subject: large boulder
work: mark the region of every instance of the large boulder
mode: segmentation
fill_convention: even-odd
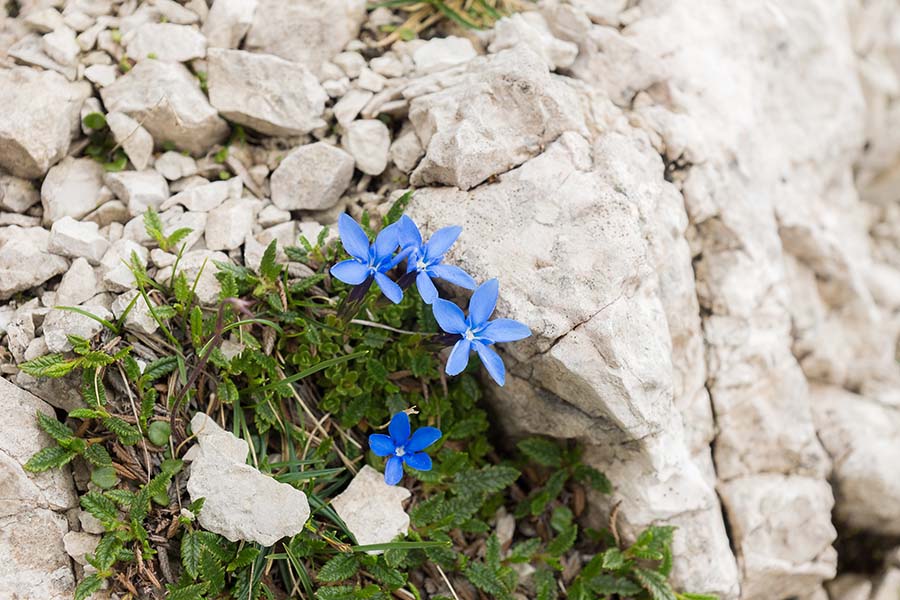
[[[51,166],[61,159],[67,151],[74,132],[78,129],[81,106],[92,91],[87,82],[71,83],[57,73],[28,68],[17,67],[10,69],[0,68],[0,103],[4,108],[0,113],[0,167],[19,177],[36,178],[43,176]]]

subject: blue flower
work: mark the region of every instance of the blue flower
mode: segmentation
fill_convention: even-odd
[[[438,323],[445,332],[462,336],[452,349],[445,370],[448,375],[456,375],[463,371],[468,363],[470,352],[474,350],[496,383],[502,386],[505,381],[505,367],[501,358],[490,346],[495,343],[515,341],[531,336],[531,331],[526,325],[511,319],[502,319],[488,320],[495,308],[498,296],[499,283],[497,279],[492,279],[479,286],[474,292],[470,300],[468,318],[458,306],[446,300],[438,299],[433,303],[433,312]]]
[[[431,278],[441,279],[468,289],[475,289],[476,281],[462,269],[456,266],[442,264],[443,257],[459,236],[462,230],[459,226],[448,227],[440,229],[433,234],[427,243],[423,243],[421,234],[416,224],[405,214],[398,222],[400,226],[400,244],[408,253],[408,262],[407,273],[417,272],[416,286],[424,302],[431,305],[439,295]]]
[[[439,429],[432,427],[423,427],[417,430],[414,434],[410,435],[411,431],[409,419],[405,412],[399,412],[392,417],[389,427],[390,436],[381,434],[373,434],[369,436],[369,444],[372,451],[379,456],[389,456],[385,468],[385,482],[390,485],[395,485],[401,480],[403,473],[403,462],[415,469],[422,471],[432,470],[432,460],[423,450],[441,438],[442,434]]]
[[[402,289],[385,274],[406,258],[404,252],[394,254],[399,245],[399,227],[396,223],[384,228],[377,236],[374,243],[370,244],[368,237],[360,225],[344,212],[339,219],[339,233],[344,248],[352,258],[339,262],[332,267],[330,271],[333,276],[343,282],[352,285],[358,285],[373,277],[384,295],[396,304],[402,300],[403,294]]]

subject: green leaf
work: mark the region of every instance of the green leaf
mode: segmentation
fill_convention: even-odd
[[[97,418],[101,418],[108,415],[103,411],[86,408],[80,408],[71,411],[68,413],[68,417],[82,419],[84,420]]]
[[[384,584],[392,590],[397,589],[405,585],[407,581],[407,576],[396,568],[389,567],[380,562],[376,562],[366,567],[366,570],[378,581]]]
[[[562,451],[557,444],[545,438],[536,437],[532,437],[521,440],[517,445],[518,449],[530,459],[535,462],[545,467],[560,468],[563,463]]]
[[[612,492],[612,485],[605,475],[592,467],[580,464],[574,468],[574,475],[575,479],[590,486],[593,489],[604,494],[608,494]]]
[[[556,579],[552,571],[545,569],[539,569],[534,575],[535,587],[536,591],[535,600],[555,600],[558,596],[558,588]]]
[[[95,368],[88,368],[83,370],[82,375],[82,386],[81,390],[83,399],[87,405],[96,410],[100,410],[100,407],[105,405],[107,401],[105,388],[99,371]]]
[[[333,557],[320,568],[316,576],[317,580],[323,582],[336,582],[345,580],[355,575],[359,568],[359,564],[356,556],[351,553],[339,553]]]
[[[74,368],[80,364],[80,359],[66,360],[62,354],[49,354],[20,364],[19,369],[34,377],[42,377],[59,378],[64,376],[71,372]]]
[[[105,580],[105,578],[96,573],[87,576],[82,580],[76,588],[74,595],[74,600],[86,600],[96,592],[100,590]]]
[[[537,537],[534,537],[516,544],[511,549],[507,558],[510,562],[517,563],[522,563],[529,562],[541,545],[541,539]]]
[[[262,277],[272,282],[278,279],[281,273],[281,266],[276,263],[277,249],[277,240],[272,240],[269,244],[264,252],[260,265],[259,272]]]
[[[552,556],[559,557],[572,548],[577,538],[578,526],[573,523],[569,525],[561,531],[559,535],[548,543],[545,551]]]
[[[485,561],[488,567],[496,571],[500,569],[501,551],[501,547],[498,539],[496,535],[492,535],[486,539],[485,556]]]
[[[477,470],[469,470],[458,473],[455,477],[457,487],[456,493],[462,495],[480,494],[482,493],[489,494],[501,491],[513,484],[520,477],[520,472],[512,467],[493,465],[489,465]]]
[[[63,466],[72,460],[78,453],[58,446],[53,446],[41,450],[30,458],[24,466],[25,470],[32,472],[41,472],[49,469]]]
[[[586,584],[595,594],[607,596],[617,594],[624,598],[631,598],[640,593],[642,589],[631,581],[623,577],[618,577],[611,575],[605,574],[593,578]]]
[[[112,467],[112,462],[111,457],[103,445],[99,444],[92,444],[85,449],[83,457],[96,467]]]
[[[198,572],[202,547],[201,539],[196,532],[188,531],[183,534],[181,544],[181,553],[182,563],[187,574],[195,581],[198,576]]]
[[[103,129],[107,124],[104,115],[98,112],[93,112],[86,115],[82,120],[83,124],[89,129],[98,130]]]
[[[171,432],[170,424],[166,421],[153,421],[148,428],[148,437],[153,444],[157,446],[165,446],[168,442]]]
[[[707,594],[687,593],[676,593],[676,598],[679,600],[719,600],[719,596]]]
[[[142,375],[142,379],[147,382],[153,382],[173,372],[177,367],[177,356],[165,356],[147,365]]]
[[[383,226],[385,227],[399,220],[405,211],[413,196],[413,191],[411,190],[405,193],[396,200],[388,211],[383,220]]]
[[[146,232],[161,248],[165,243],[165,237],[163,233],[163,224],[156,210],[149,206],[143,215],[143,219]]]
[[[173,249],[177,246],[177,244],[183,240],[192,233],[193,229],[189,228],[179,228],[172,232],[166,239],[166,250]]]
[[[238,552],[233,560],[229,562],[226,571],[231,572],[243,568],[251,564],[255,560],[259,553],[258,548],[251,546],[246,546]]]
[[[677,600],[674,592],[664,576],[652,570],[636,567],[633,572],[635,578],[641,586],[650,596],[654,600]]]
[[[74,438],[74,433],[70,428],[53,417],[48,416],[42,412],[38,411],[37,414],[39,426],[56,441],[62,443],[66,442]]]
[[[166,600],[202,600],[209,587],[208,582],[202,582],[179,587],[177,588],[171,585],[167,585]]]
[[[112,489],[119,481],[116,470],[112,467],[98,467],[93,470],[91,474],[91,481],[96,485],[102,489]]]
[[[140,441],[142,437],[139,430],[118,417],[107,417],[103,419],[104,426],[110,431],[115,434],[121,443],[126,446],[135,444]]]
[[[93,554],[93,558],[99,571],[108,571],[116,561],[120,552],[124,546],[123,541],[116,535],[107,534],[102,537]]]
[[[482,591],[490,595],[506,595],[507,591],[499,581],[494,570],[482,563],[476,562],[472,562],[466,568],[464,572],[467,579],[476,587]]]
[[[610,548],[604,552],[602,556],[602,567],[607,570],[611,570],[615,571],[624,567],[626,563],[626,558],[622,552],[617,548]]]
[[[208,592],[212,595],[217,595],[225,588],[225,570],[218,558],[204,546],[201,554],[198,571],[200,578],[209,584]]]
[[[89,492],[80,498],[80,504],[83,509],[101,522],[109,530],[118,519],[118,510],[112,500],[100,493],[96,492]],[[107,494],[112,494],[112,492],[107,492]]]

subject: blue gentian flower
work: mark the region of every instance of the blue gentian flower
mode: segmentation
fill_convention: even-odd
[[[470,300],[468,318],[458,306],[446,300],[438,299],[433,303],[433,312],[438,323],[445,332],[461,336],[454,346],[447,363],[445,370],[448,375],[456,375],[463,371],[468,363],[470,352],[474,350],[496,383],[502,387],[505,382],[505,367],[501,358],[490,346],[496,343],[520,340],[531,335],[531,331],[526,325],[511,319],[502,319],[488,320],[495,308],[498,296],[499,284],[496,278],[484,283],[475,290]]]
[[[402,289],[385,274],[406,258],[404,252],[394,254],[399,245],[399,227],[396,223],[384,228],[377,236],[374,243],[370,244],[368,237],[360,225],[344,212],[339,218],[339,233],[344,248],[352,258],[339,262],[332,267],[330,271],[333,276],[343,282],[352,285],[358,285],[373,277],[384,295],[396,304],[402,300],[403,294]]]
[[[440,229],[431,236],[427,243],[423,243],[421,233],[413,220],[404,214],[398,222],[400,226],[400,245],[407,251],[408,264],[407,273],[416,272],[416,286],[424,302],[431,305],[437,298],[439,293],[431,279],[435,278],[444,280],[467,289],[473,289],[477,286],[475,280],[461,268],[451,265],[442,264],[443,257],[459,236],[462,230],[459,226],[448,227]]]
[[[373,434],[369,436],[369,446],[377,456],[390,456],[386,463],[384,476],[386,484],[395,485],[401,480],[403,473],[403,463],[420,471],[429,471],[432,467],[432,460],[423,450],[441,438],[443,433],[438,429],[433,427],[422,427],[410,436],[411,430],[408,415],[404,412],[399,412],[393,416],[388,428],[391,436],[380,434]]]

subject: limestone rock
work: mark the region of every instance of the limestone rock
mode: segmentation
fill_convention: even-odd
[[[387,166],[388,155],[390,147],[390,133],[385,124],[378,119],[366,119],[351,122],[348,126],[342,140],[342,145],[352,156],[358,169],[364,173],[371,175],[380,175]]]
[[[152,136],[136,121],[130,117],[120,112],[111,112],[106,115],[106,121],[115,138],[117,144],[121,146],[136,170],[141,171],[147,167],[152,156],[154,144]]]
[[[201,527],[224,536],[231,541],[247,540],[270,546],[282,538],[301,532],[310,514],[308,501],[304,493],[287,484],[278,482],[271,477],[263,474],[244,462],[249,450],[247,443],[224,431],[211,419],[201,412],[190,421],[193,432],[204,432],[198,438],[199,450],[193,460],[187,486],[191,499],[205,498],[204,506],[199,516]]]
[[[100,536],[82,532],[71,531],[63,536],[63,543],[67,554],[77,563],[83,566],[88,564],[85,559],[85,555],[94,553],[101,538]]]
[[[89,262],[84,258],[76,258],[65,272],[56,291],[56,304],[62,306],[76,306],[85,302],[102,290],[95,271]]]
[[[462,81],[443,90],[414,99],[410,106],[409,116],[426,151],[425,156],[410,178],[414,185],[439,183],[468,189],[492,176],[506,171],[539,153],[542,145],[556,138],[564,131],[587,132],[580,100],[574,88],[549,73],[542,59],[527,48],[522,47],[470,62]]]
[[[242,198],[228,200],[218,207],[209,212],[205,230],[205,239],[207,250],[232,250],[240,247],[252,232],[254,207],[254,202],[249,199]]]
[[[178,264],[178,273],[184,273],[188,281],[192,282],[197,281],[195,292],[200,303],[206,305],[212,305],[218,302],[221,286],[215,275],[217,268],[214,262],[229,262],[228,256],[221,252],[215,252],[208,250],[192,250],[183,254],[182,260]],[[168,267],[157,272],[157,280],[162,281],[168,280],[172,273],[172,267]]]
[[[444,38],[437,37],[429,40],[416,49],[413,54],[416,70],[422,74],[426,74],[441,70],[467,62],[476,57],[477,53],[470,40],[459,37],[452,36]]]
[[[0,519],[0,597],[57,600],[68,600],[73,597],[75,585],[70,558],[65,551],[62,540],[68,528],[65,516],[45,509],[36,509]]]
[[[97,64],[86,67],[84,74],[86,79],[99,87],[105,87],[114,83],[117,76],[117,71],[116,67],[112,65]]]
[[[203,25],[202,33],[206,36],[209,48],[237,48],[252,24],[257,0],[215,0]]]
[[[117,320],[128,310],[124,323],[125,328],[147,334],[153,334],[158,328],[158,324],[151,313],[144,298],[141,296],[138,290],[130,290],[118,296],[113,302],[111,306],[112,313]]]
[[[345,128],[349,126],[374,96],[372,92],[353,88],[346,92],[335,104],[333,109],[335,117],[339,124]]]
[[[199,58],[203,58],[206,54],[206,38],[194,27],[169,23],[147,23],[140,26],[128,34],[123,41],[126,46],[128,56],[138,61],[144,61],[148,59],[175,62],[185,62]]]
[[[210,101],[223,117],[247,126],[267,135],[280,136],[294,136],[304,134],[324,125],[321,115],[328,97],[315,76],[302,64],[286,60],[279,57],[236,50],[215,49],[209,52],[209,77],[208,81]]]
[[[74,258],[85,257],[91,264],[98,265],[109,246],[109,242],[99,232],[99,228],[97,224],[89,221],[79,222],[67,216],[54,222],[51,229],[48,250],[54,254]]]
[[[403,508],[403,502],[410,497],[410,492],[406,488],[385,484],[384,475],[365,464],[354,477],[346,490],[332,500],[332,507],[345,523],[360,545],[387,543],[407,534],[410,521],[409,516]],[[369,554],[379,554],[383,551],[370,551]]]
[[[302,64],[318,76],[322,64],[344,49],[348,42],[356,38],[366,14],[364,0],[304,0],[288,3],[277,0],[259,0],[252,24],[245,41],[245,46],[248,50],[269,53]]]
[[[168,180],[172,181],[195,175],[197,174],[197,165],[194,159],[181,153],[171,151],[167,151],[157,158],[154,164],[154,168]]]
[[[8,236],[5,242],[0,248],[0,300],[5,300],[18,292],[30,289],[45,282],[49,279],[66,271],[69,262],[62,257],[49,253],[50,232],[40,227],[22,228],[11,226],[8,230]]]
[[[137,287],[134,275],[129,266],[132,260],[132,255],[136,255],[138,260],[145,267],[147,263],[148,252],[145,247],[131,240],[121,239],[111,244],[109,249],[101,260],[101,264],[99,269],[104,285],[112,292],[124,292]]]
[[[54,308],[47,313],[43,325],[44,338],[50,352],[63,352],[71,350],[72,346],[67,337],[69,335],[74,335],[89,339],[95,336],[103,329],[103,325],[94,319],[83,314],[68,310]],[[78,307],[83,310],[102,319],[109,320],[113,317],[109,310],[101,306],[88,304]]]
[[[51,224],[60,219],[67,216],[79,219],[95,209],[101,202],[101,191],[105,172],[101,164],[89,158],[75,159],[68,157],[50,169],[41,186],[41,200],[44,208],[43,217],[45,223]]]
[[[39,193],[29,181],[16,177],[5,175],[0,175],[0,209],[17,213],[23,213],[40,201],[40,197]]]
[[[157,145],[169,142],[196,155],[202,154],[228,136],[228,126],[209,104],[195,77],[181,64],[159,60],[146,60],[140,62],[113,84],[104,88],[100,92],[105,106],[111,111],[123,112],[139,122],[153,137]]]
[[[390,149],[389,155],[392,162],[404,173],[409,173],[413,171],[425,152],[414,130],[410,127],[402,131],[392,143]]]
[[[516,47],[520,43],[526,44],[545,61],[551,70],[570,67],[574,62],[578,53],[578,46],[574,43],[561,40],[553,36],[543,16],[537,11],[519,13],[503,18],[497,22],[493,31],[493,38],[489,46],[490,52],[495,52]]]
[[[115,173],[108,173],[105,178],[105,183],[115,195],[119,199],[127,205],[129,214],[133,216],[142,215],[149,207],[158,210],[169,197],[168,185],[164,178],[155,170],[148,170],[144,171],[123,171]]]
[[[275,206],[284,210],[323,210],[333,207],[350,184],[353,175],[354,165],[354,158],[343,150],[323,142],[297,147],[281,161],[271,177],[272,201]]]
[[[7,107],[0,115],[0,166],[13,175],[28,179],[42,177],[48,169],[65,155],[73,133],[77,128],[82,103],[90,94],[90,85],[71,83],[56,73],[20,67],[9,69],[0,69],[0,105]]]
[[[217,181],[196,186],[174,195],[169,198],[162,206],[164,210],[180,204],[190,211],[208,212],[216,208],[228,199],[236,200],[241,198],[242,189],[242,181],[238,176],[225,181]]]

